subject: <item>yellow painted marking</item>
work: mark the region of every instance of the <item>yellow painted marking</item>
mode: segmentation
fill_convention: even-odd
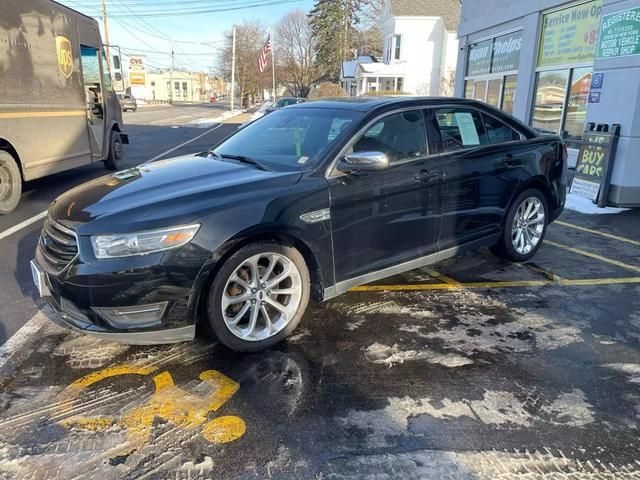
[[[638,246],[640,246],[640,241],[633,240],[628,238],[592,229],[584,227],[570,223],[558,220],[553,223],[560,225],[570,228],[589,233],[601,236],[607,238],[627,243]]]
[[[237,439],[244,435],[246,428],[245,422],[240,418],[236,416],[223,416],[210,421],[203,427],[202,434],[205,439],[214,444],[228,443]]]
[[[121,417],[94,417],[78,415],[63,420],[59,423],[66,428],[77,428],[94,431],[100,431],[115,425],[126,428],[128,440],[119,451],[120,454],[126,454],[145,445],[151,436],[155,419],[160,418],[181,429],[191,430],[201,427],[203,436],[212,443],[226,443],[240,438],[246,431],[246,424],[241,418],[234,416],[219,417],[208,421],[210,413],[216,411],[226,403],[239,389],[239,384],[216,370],[207,370],[200,373],[199,378],[211,386],[211,393],[204,396],[193,394],[176,386],[170,373],[166,371],[160,372],[152,377],[156,389],[150,398]],[[72,409],[68,408],[82,391],[102,380],[123,375],[136,375],[147,376],[155,372],[158,368],[124,364],[106,368],[76,380],[61,394],[65,401],[62,405],[67,407],[65,411],[69,413]],[[58,408],[56,413],[63,413]]]
[[[541,274],[550,280],[555,281],[560,281],[564,280],[564,278],[552,272],[548,271],[536,266],[529,264],[513,263],[520,268],[529,269],[533,271]]]
[[[583,279],[542,280],[524,281],[512,281],[472,282],[460,283],[456,285],[442,283],[440,284],[415,284],[393,285],[366,285],[352,288],[351,291],[356,292],[399,291],[418,291],[441,290],[478,289],[530,287],[541,287],[554,285],[571,286],[584,286],[618,284],[640,284],[640,277],[623,277],[619,278]]]
[[[430,276],[434,278],[442,281],[447,284],[454,285],[460,285],[460,282],[447,276],[436,270],[428,268],[424,269]]]
[[[87,115],[86,111],[82,110],[76,111],[52,111],[30,112],[0,112],[0,119],[11,119],[34,118],[42,118],[65,117],[85,116]]]
[[[580,249],[572,247],[562,244],[554,242],[549,240],[545,240],[544,243],[568,251],[591,258],[623,268],[632,271],[640,273],[640,266],[633,265],[629,264],[613,259],[608,258],[597,254]]]

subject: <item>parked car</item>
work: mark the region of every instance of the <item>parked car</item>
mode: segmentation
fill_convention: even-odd
[[[542,135],[495,108],[472,100],[386,97],[316,101],[282,109],[245,127],[208,152],[149,163],[92,181],[63,194],[51,204],[32,266],[35,283],[66,325],[108,339],[147,344],[193,339],[197,326],[211,330],[223,344],[237,351],[255,351],[270,347],[291,334],[301,320],[309,299],[327,300],[358,286],[486,246],[510,261],[530,260],[542,243],[548,224],[559,216],[565,205],[568,155],[560,137]]]
[[[129,94],[119,94],[118,96],[121,106],[123,112],[126,112],[127,110],[131,110],[135,112],[137,109],[137,103],[136,98]]]
[[[214,95],[210,97],[210,103],[214,103],[218,101],[217,97]]]
[[[291,105],[302,103],[306,101],[304,98],[290,97],[282,97],[275,102],[265,110],[265,115],[269,114],[281,108]]]

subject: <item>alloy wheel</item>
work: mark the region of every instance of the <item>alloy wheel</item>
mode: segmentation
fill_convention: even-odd
[[[273,252],[265,252],[250,257],[234,270],[227,281],[223,293],[221,305],[224,322],[231,333],[244,341],[258,341],[270,338],[282,331],[294,318],[301,302],[303,291],[301,274],[294,262],[284,255]]]
[[[533,196],[525,199],[520,205],[517,210],[513,220],[511,235],[512,237],[512,245],[518,254],[525,255],[531,252],[540,242],[545,229],[545,212],[543,202],[538,198]]]

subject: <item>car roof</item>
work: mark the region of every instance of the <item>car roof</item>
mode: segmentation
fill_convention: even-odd
[[[474,100],[455,97],[400,96],[363,96],[359,97],[352,97],[330,98],[318,100],[310,100],[302,104],[296,104],[285,107],[289,109],[304,108],[317,108],[358,111],[367,114],[380,112],[380,113],[397,108],[451,106],[451,105],[475,107],[483,111],[488,112],[521,129],[526,131],[532,136],[538,136],[538,133],[525,124],[514,117],[488,104]]]

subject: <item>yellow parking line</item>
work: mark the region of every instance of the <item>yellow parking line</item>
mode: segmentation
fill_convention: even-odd
[[[556,224],[593,234],[601,236],[607,238],[627,243],[638,246],[640,246],[640,241],[629,239],[621,236],[610,234],[611,233],[602,232],[592,229],[573,224],[567,222],[556,220],[555,223]]]
[[[621,277],[619,278],[579,279],[564,279],[555,281],[549,280],[514,281],[472,282],[452,284],[447,283],[433,284],[415,284],[393,285],[365,285],[352,288],[351,291],[356,292],[399,291],[418,291],[441,290],[474,289],[509,288],[524,287],[541,287],[554,285],[571,286],[587,286],[617,284],[640,284],[640,277]]]
[[[629,264],[616,260],[612,259],[590,252],[580,249],[557,243],[549,240],[545,240],[544,243],[568,251],[591,258],[623,268],[632,271],[640,273],[640,266],[633,265]]]
[[[447,276],[436,270],[428,268],[425,268],[426,273],[432,277],[445,283],[451,285],[460,285],[460,282]]]
[[[554,281],[560,281],[564,280],[564,278],[552,272],[545,270],[541,268],[527,263],[528,264],[515,263],[514,265],[524,269],[529,269],[535,272],[539,273],[545,277],[549,280]]]

